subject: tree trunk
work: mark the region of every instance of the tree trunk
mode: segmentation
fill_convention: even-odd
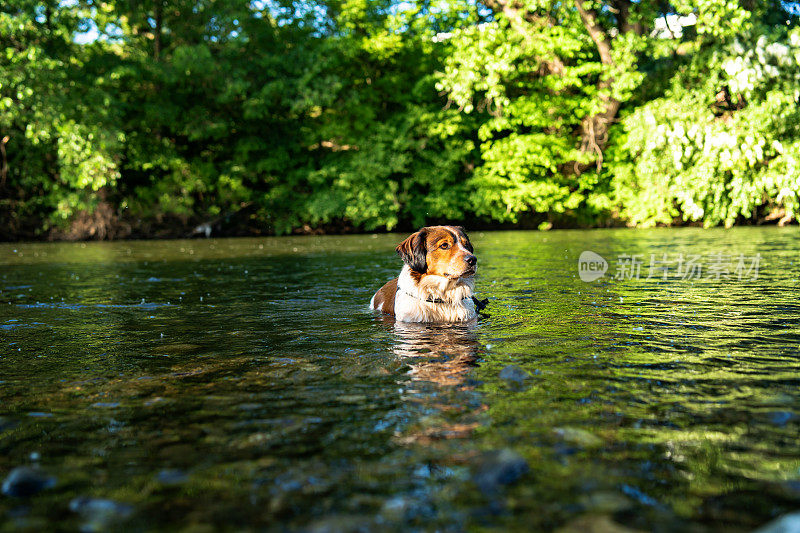
[[[602,111],[584,118],[580,126],[581,144],[581,151],[596,154],[598,171],[602,168],[603,152],[608,142],[608,132],[621,106],[621,102],[610,94],[614,79],[609,75],[602,75],[597,85]],[[606,72],[617,66],[613,58],[612,49],[612,39],[599,22],[597,11],[588,7],[583,0],[574,0],[574,4],[583,25],[596,47],[602,64]],[[527,10],[522,0],[484,0],[484,4],[491,9],[503,13],[515,29],[525,35],[525,24],[558,24],[550,16],[534,14]],[[610,0],[606,7],[615,15],[618,34],[633,32],[640,36],[645,30],[639,21],[631,23],[630,10],[633,0]],[[547,60],[550,72],[558,72],[564,68],[559,58]],[[574,172],[579,173],[587,167],[575,163]]]
[[[48,30],[48,31],[52,32],[52,7],[50,3],[51,2],[47,2],[45,6],[45,25]]]
[[[162,29],[163,15],[163,0],[156,0],[155,11],[155,19],[154,42],[154,59],[159,62],[161,50]]]
[[[603,151],[608,141],[608,130],[619,110],[621,103],[610,95],[613,78],[601,76],[597,87],[604,110],[594,115],[585,117],[581,125],[581,151],[586,152],[594,152],[597,156],[597,170],[602,169]],[[616,65],[612,55],[612,43],[610,38],[599,24],[597,18],[597,14],[594,10],[588,9],[584,6],[584,0],[575,0],[575,5],[583,24],[596,46],[603,66],[611,69]],[[627,3],[623,9],[618,8],[617,16],[620,28],[628,27],[627,14]]]
[[[5,134],[0,140],[0,159],[1,157],[0,166],[0,189],[4,188],[6,183],[8,171],[8,167],[6,149],[6,145],[9,140],[9,136]]]

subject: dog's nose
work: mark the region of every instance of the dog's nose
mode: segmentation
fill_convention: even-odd
[[[470,255],[465,258],[465,262],[470,266],[475,266],[477,262],[477,258],[473,255]]]

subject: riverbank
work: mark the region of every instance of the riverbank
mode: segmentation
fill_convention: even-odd
[[[99,209],[93,214],[80,214],[70,225],[43,230],[39,229],[41,222],[29,223],[26,228],[8,224],[0,232],[0,242],[42,241],[50,242],[69,241],[159,240],[163,239],[249,237],[288,235],[338,235],[409,232],[413,231],[424,225],[446,224],[463,226],[469,230],[496,231],[531,230],[620,228],[631,227],[622,220],[609,218],[601,225],[582,224],[576,219],[562,216],[554,218],[546,214],[523,215],[518,222],[497,222],[474,217],[430,220],[423,224],[415,225],[407,221],[389,229],[385,228],[369,229],[342,221],[324,224],[301,224],[278,232],[268,221],[255,219],[252,212],[248,208],[223,216],[202,220],[198,217],[161,216],[148,220],[116,215],[108,209]],[[736,226],[760,226],[796,224],[796,222],[786,222],[774,214],[766,213],[755,219],[738,219]],[[688,222],[676,219],[670,227],[703,227],[701,222]]]

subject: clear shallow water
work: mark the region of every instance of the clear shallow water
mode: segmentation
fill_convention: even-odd
[[[400,269],[393,250],[401,235],[66,244],[0,244],[0,478],[19,465],[38,466],[58,482],[30,498],[0,497],[0,530],[222,528],[330,531],[351,530],[471,530],[487,527],[586,530],[586,522],[658,531],[748,531],[800,506],[800,304],[797,299],[800,276],[799,228],[737,228],[729,231],[700,229],[471,233],[479,260],[478,293],[490,299],[489,316],[474,326],[397,326],[365,309],[373,292]],[[646,279],[650,254],[686,254],[713,254],[761,256],[758,279]],[[611,262],[608,274],[592,284],[579,281],[577,259],[583,250],[593,250]],[[640,279],[611,280],[621,254],[645,254]],[[76,497],[104,499],[119,504],[78,505]]]

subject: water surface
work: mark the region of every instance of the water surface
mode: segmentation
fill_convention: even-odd
[[[478,293],[490,299],[488,314],[475,325],[443,326],[398,325],[366,310],[372,293],[400,270],[394,250],[402,235],[96,243],[0,245],[0,478],[19,465],[37,466],[58,480],[55,486],[29,498],[0,497],[0,529],[173,529],[188,527],[329,531],[372,530],[585,529],[585,523],[610,523],[654,531],[748,531],[800,506],[800,304],[797,299],[800,249],[799,228],[686,229],[475,233],[471,235],[479,260]],[[674,270],[648,278],[650,254],[671,260],[697,254],[705,268],[698,279],[681,279]],[[609,272],[589,284],[578,279],[578,256],[588,249],[609,260]],[[612,279],[626,254],[643,256],[639,279]],[[737,279],[734,258],[760,255],[759,272]],[[731,257],[727,276],[710,276],[713,253]],[[82,507],[79,497],[108,502]]]

